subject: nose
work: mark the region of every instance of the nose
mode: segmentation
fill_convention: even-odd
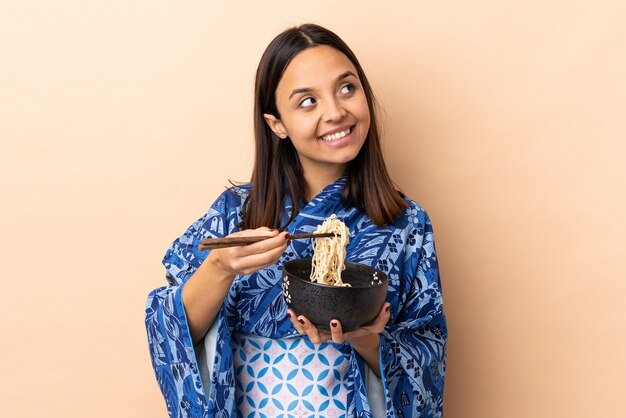
[[[340,100],[335,97],[333,97],[325,101],[324,112],[323,117],[326,122],[334,122],[342,120],[346,115],[347,113]]]

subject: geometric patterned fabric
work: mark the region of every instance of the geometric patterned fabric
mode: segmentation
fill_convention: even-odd
[[[309,257],[313,252],[309,241],[292,240],[278,262],[253,274],[237,276],[234,281],[216,319],[216,341],[210,385],[203,389],[203,378],[194,351],[182,296],[185,285],[207,257],[207,252],[199,251],[198,244],[206,237],[223,237],[238,231],[242,212],[251,186],[244,185],[226,190],[202,217],[192,224],[167,250],[163,260],[168,284],[151,292],[146,303],[145,322],[152,363],[170,418],[231,418],[237,415],[237,380],[235,373],[232,342],[234,333],[259,336],[277,340],[297,338],[299,334],[287,316],[287,306],[281,292],[282,265],[291,259]],[[447,332],[432,224],[425,210],[414,201],[406,199],[408,206],[398,218],[384,227],[375,226],[369,217],[341,198],[349,177],[344,176],[326,187],[314,198],[300,208],[295,218],[284,230],[291,234],[311,232],[333,213],[350,228],[350,242],[347,248],[347,260],[379,268],[389,277],[387,300],[391,305],[389,321],[380,337],[379,350],[386,418],[442,418]],[[360,358],[349,344],[333,345],[348,361],[346,416],[364,418],[373,418],[367,391],[366,373],[360,373]],[[282,216],[283,224],[289,219],[293,206],[287,196]],[[251,382],[239,387],[240,405],[249,400],[243,395]],[[319,377],[308,367],[310,363],[297,370],[308,370],[316,383]],[[251,368],[253,380],[258,380],[260,372]],[[269,394],[275,389],[262,384]],[[290,387],[285,380],[279,390]],[[314,385],[309,394],[320,392]],[[298,396],[303,396],[303,388],[299,388]],[[297,403],[306,410],[304,401]],[[296,375],[308,376],[299,371]]]
[[[307,337],[276,339],[234,333],[232,337],[233,356],[236,384],[235,388],[237,408],[237,415],[245,418],[260,417],[272,418],[277,417],[346,417],[346,412],[349,360],[330,343],[312,344]]]

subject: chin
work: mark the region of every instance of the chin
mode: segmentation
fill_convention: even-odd
[[[344,158],[342,158],[334,163],[338,164],[348,164],[353,161],[356,157],[357,156],[356,154],[351,156],[347,156]]]

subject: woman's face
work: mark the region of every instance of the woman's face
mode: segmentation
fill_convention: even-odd
[[[344,173],[348,162],[355,158],[363,145],[370,126],[370,116],[366,96],[353,64],[343,53],[331,47],[323,45],[306,49],[294,57],[286,69],[275,93],[280,119],[268,114],[264,115],[269,127],[283,140],[291,140],[298,154],[303,170],[308,173],[320,172]]]

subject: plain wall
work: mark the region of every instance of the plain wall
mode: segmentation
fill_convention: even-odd
[[[5,417],[166,417],[166,409],[150,365],[143,320],[144,303],[149,290],[165,284],[161,260],[169,244],[206,210],[230,179],[248,181],[252,158],[252,90],[254,71],[264,48],[277,33],[291,25],[312,21],[336,31],[356,52],[384,107],[384,146],[389,169],[400,188],[426,208],[433,219],[450,334],[444,414],[446,418],[626,417],[626,244],[626,163],[626,4],[622,1],[399,1],[233,2],[105,1],[8,1],[0,4],[0,159],[2,295],[0,306],[1,352],[0,406]]]

